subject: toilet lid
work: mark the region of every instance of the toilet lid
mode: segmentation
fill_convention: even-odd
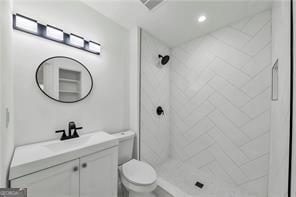
[[[123,176],[129,181],[136,184],[145,185],[151,184],[155,182],[157,178],[157,176],[155,170],[148,164],[144,162],[133,159],[128,162],[124,164],[123,163],[122,170]]]

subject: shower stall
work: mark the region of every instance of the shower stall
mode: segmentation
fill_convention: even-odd
[[[284,166],[282,171],[284,175],[275,180],[278,175],[274,170],[279,169],[275,161],[274,153],[277,145],[275,139],[288,144],[289,121],[287,117],[279,123],[276,118],[282,112],[277,111],[278,106],[286,105],[289,112],[289,88],[283,88],[289,85],[289,62],[285,62],[284,57],[278,54],[278,49],[274,49],[279,36],[283,35],[280,28],[289,28],[289,22],[282,24],[276,18],[284,8],[274,4],[270,8],[227,25],[191,40],[173,47],[169,47],[146,31],[141,30],[140,109],[140,158],[153,166],[157,170],[159,187],[155,191],[160,196],[193,197],[197,196],[238,197],[265,197],[273,190],[274,194],[287,193],[288,169],[288,159],[286,153],[282,157]],[[271,99],[272,88],[272,67],[279,57],[280,78],[287,78],[286,82],[279,85],[279,96],[281,101]],[[272,131],[280,128],[275,124],[284,124],[282,128],[287,134],[280,137],[274,137]],[[282,45],[289,52],[289,46]],[[167,58],[164,65],[163,57]]]

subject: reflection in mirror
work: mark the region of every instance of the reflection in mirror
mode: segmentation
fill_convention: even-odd
[[[49,97],[57,101],[69,103],[76,102],[81,100],[88,96],[92,89],[93,81],[90,73],[85,66],[76,60],[66,57],[54,57],[48,59],[41,63],[36,72],[36,81],[39,88]]]

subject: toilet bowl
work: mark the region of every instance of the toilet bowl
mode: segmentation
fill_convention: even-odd
[[[119,180],[127,192],[129,197],[141,197],[143,196],[148,197],[155,196],[151,193],[157,186],[157,176],[155,171],[152,166],[145,162],[134,159],[132,159],[133,147],[135,135],[134,131],[126,131],[114,134],[114,136],[118,138],[119,142],[118,164],[119,166]]]
[[[155,170],[147,163],[133,159],[132,159],[120,167],[120,175],[121,181],[124,186],[129,192],[144,193],[148,193],[152,191],[156,188],[157,184],[157,176]]]

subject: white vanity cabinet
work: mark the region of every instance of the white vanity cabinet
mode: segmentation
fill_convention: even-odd
[[[80,159],[80,197],[117,197],[117,163],[118,158],[117,151],[111,150],[108,150],[87,156]]]
[[[16,149],[10,170],[10,186],[13,188],[27,188],[28,197],[117,197],[118,149],[118,141],[112,137],[108,138],[108,136],[98,134],[99,145],[95,143],[96,138],[90,137],[82,137],[76,141],[61,142],[60,141],[37,145],[33,145],[29,147],[23,147]],[[45,156],[39,153],[42,152],[42,147],[46,147],[45,151],[50,147],[51,152],[55,151],[55,153],[50,156]],[[87,138],[88,145],[83,144],[83,146],[76,149],[72,149],[72,144],[85,143]],[[63,145],[63,150],[64,150],[71,146],[71,150],[61,152],[57,151],[59,143]],[[35,154],[27,154],[25,158],[23,153],[34,150],[36,149]],[[106,139],[103,143],[100,137],[105,137]],[[32,158],[36,159],[32,162]],[[43,157],[42,159],[37,157]],[[28,159],[28,161],[23,160]]]
[[[29,197],[79,197],[79,173],[78,168],[79,164],[79,160],[75,160],[62,164],[34,173],[15,179],[11,181],[11,187],[16,188],[28,188],[27,192]],[[73,170],[76,169],[78,170]]]
[[[115,148],[111,148],[106,150],[82,157],[82,158],[71,161],[21,177],[11,180],[11,187],[16,188],[28,188],[28,197],[97,197],[117,197],[117,147]]]

